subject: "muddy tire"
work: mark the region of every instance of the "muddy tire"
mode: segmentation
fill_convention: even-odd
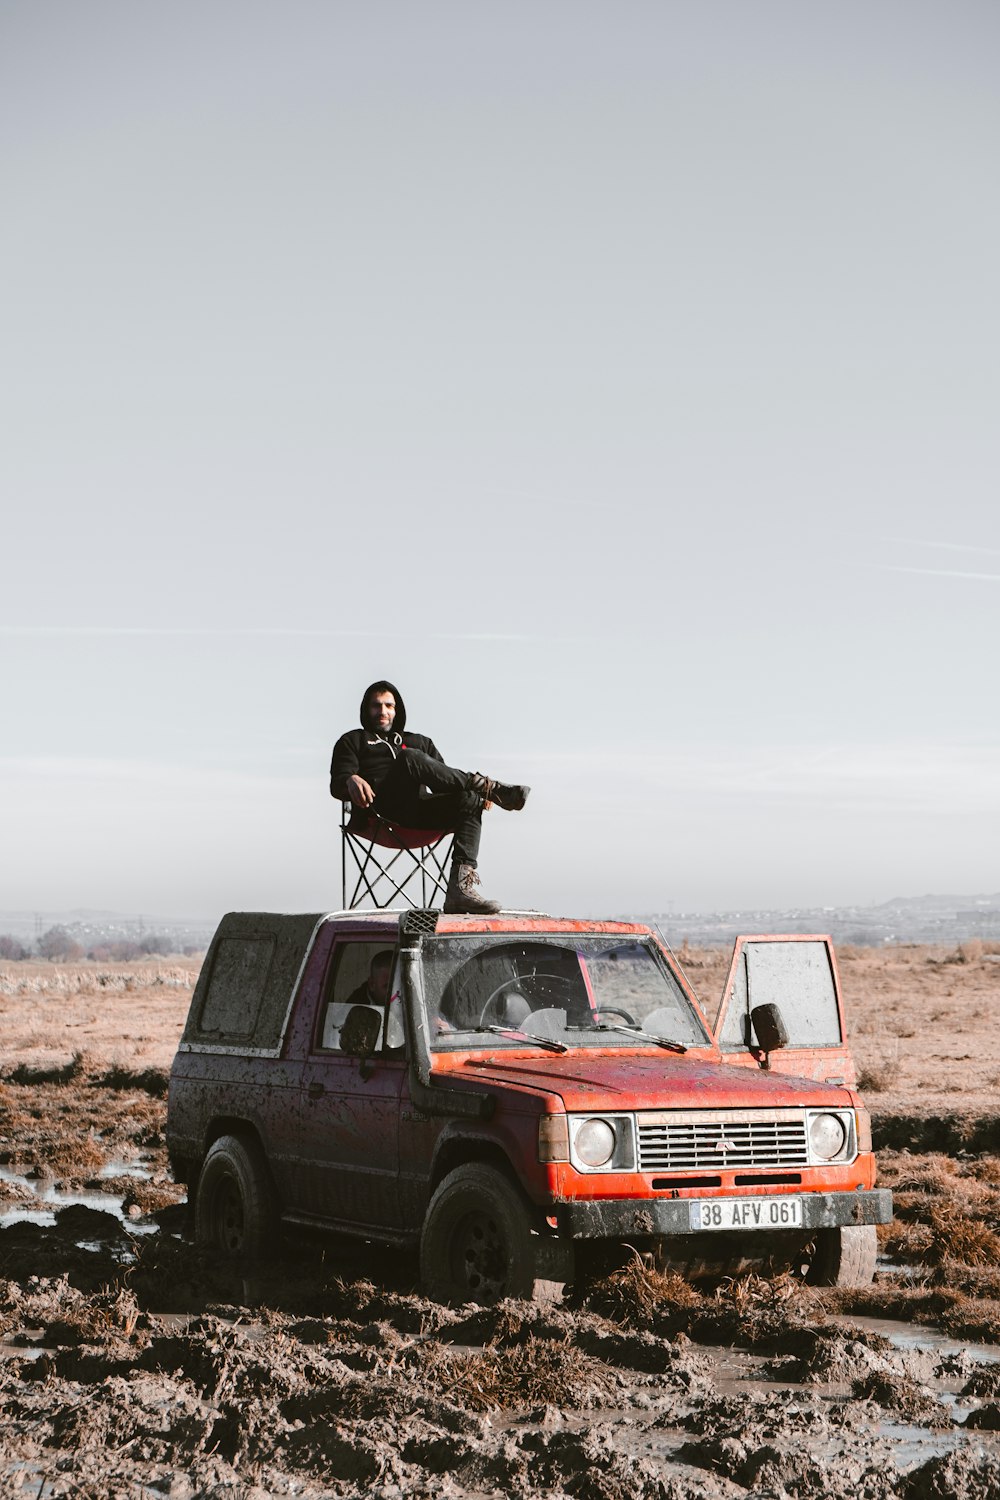
[[[428,1208],[421,1237],[420,1254],[421,1281],[427,1294],[436,1300],[453,1304],[472,1302],[489,1305],[505,1297],[529,1299],[550,1289],[549,1282],[536,1282],[534,1252],[528,1211],[520,1194],[497,1169],[483,1164],[471,1163],[456,1168],[438,1185]]]
[[[806,1280],[813,1285],[844,1287],[858,1287],[870,1284],[874,1276],[877,1253],[877,1238],[875,1225],[851,1226],[819,1231],[816,1237],[815,1248]]]
[[[276,1201],[263,1153],[254,1139],[225,1135],[217,1139],[208,1150],[199,1178],[195,1202],[195,1238],[197,1243],[230,1259],[243,1260],[259,1258],[273,1251],[278,1221]]]

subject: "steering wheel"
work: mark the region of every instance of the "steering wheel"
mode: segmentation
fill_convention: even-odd
[[[595,1009],[595,1014],[599,1020],[605,1016],[611,1015],[620,1017],[628,1024],[635,1027],[639,1024],[633,1016],[627,1011],[621,1008],[615,1007],[602,1006],[598,1005]]]
[[[524,980],[516,975],[506,979],[493,990],[487,998],[482,1007],[477,1025],[480,1030],[491,1024],[501,1024],[496,1014],[490,1015],[490,1010],[497,998],[505,991],[511,991],[524,996],[525,985],[530,988],[537,980],[556,984],[567,990],[573,981],[564,975],[533,973]]]

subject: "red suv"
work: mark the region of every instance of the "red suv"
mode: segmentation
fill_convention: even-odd
[[[832,945],[827,937],[740,937],[717,1016],[709,1023],[671,952],[654,932],[638,924],[507,914],[483,918],[416,911],[300,916],[233,913],[224,918],[208,952],[171,1074],[167,1142],[175,1174],[194,1192],[196,1237],[226,1254],[249,1257],[272,1249],[279,1222],[321,1225],[364,1238],[419,1246],[422,1279],[432,1295],[457,1301],[531,1295],[537,1281],[571,1282],[633,1246],[695,1276],[754,1266],[795,1269],[821,1284],[859,1284],[874,1274],[876,1224],[891,1218],[891,1195],[876,1186],[868,1115],[856,1092]]]

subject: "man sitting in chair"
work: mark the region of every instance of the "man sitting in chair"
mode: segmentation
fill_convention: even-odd
[[[510,812],[523,809],[530,787],[504,784],[485,776],[448,767],[431,739],[405,730],[406,710],[400,693],[389,681],[374,682],[363,695],[360,713],[361,727],[344,733],[334,745],[330,778],[331,795],[404,827],[455,832],[453,852],[444,912],[486,914],[501,910],[501,903],[486,898],[481,892],[477,864],[483,810],[494,804]]]

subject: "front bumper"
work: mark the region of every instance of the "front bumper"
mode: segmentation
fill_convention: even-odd
[[[575,1200],[560,1204],[557,1211],[559,1234],[574,1239],[616,1239],[627,1237],[692,1235],[702,1231],[692,1228],[691,1204],[702,1200],[689,1199],[625,1199]],[[803,1218],[801,1229],[789,1232],[886,1223],[892,1219],[892,1194],[887,1188],[835,1193],[804,1192],[798,1195],[802,1204]],[[737,1232],[747,1234],[774,1233],[774,1229],[762,1230],[746,1228]]]

